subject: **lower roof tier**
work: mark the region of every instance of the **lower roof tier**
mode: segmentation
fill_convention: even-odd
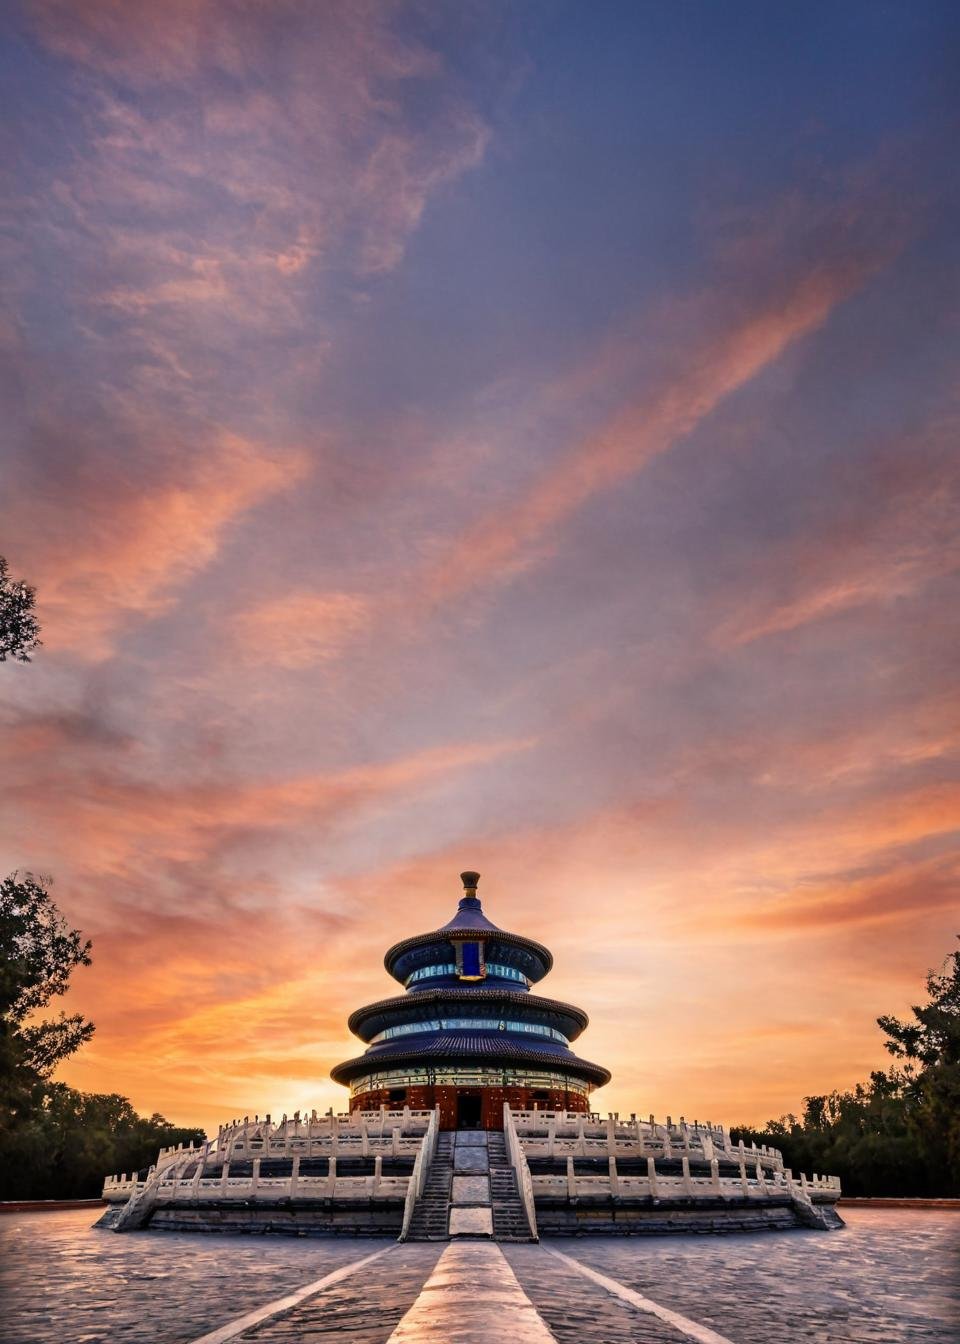
[[[611,1075],[605,1068],[576,1056],[562,1043],[538,1038],[536,1044],[520,1039],[515,1034],[501,1031],[442,1031],[413,1037],[389,1039],[371,1046],[365,1054],[337,1065],[331,1072],[332,1079],[346,1086],[355,1078],[373,1071],[412,1063],[428,1069],[434,1060],[439,1068],[445,1060],[467,1061],[477,1065],[491,1064],[523,1070],[524,1066],[546,1067],[566,1073],[598,1088],[609,1082]]]

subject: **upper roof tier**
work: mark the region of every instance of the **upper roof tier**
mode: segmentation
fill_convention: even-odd
[[[452,919],[438,929],[402,940],[391,947],[384,956],[386,970],[402,984],[415,988],[416,973],[428,967],[440,968],[450,960],[451,944],[481,940],[484,945],[484,959],[489,966],[504,968],[504,978],[516,979],[517,971],[529,984],[541,980],[552,969],[553,959],[548,949],[534,940],[500,929],[485,916],[477,893],[478,873],[468,871],[461,874],[464,894]],[[437,982],[436,976],[429,976],[433,988]]]

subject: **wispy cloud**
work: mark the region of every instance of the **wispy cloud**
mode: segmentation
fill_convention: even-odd
[[[44,625],[45,646],[53,650],[66,649],[82,658],[95,660],[111,655],[117,633],[132,622],[152,618],[169,609],[182,585],[215,560],[228,529],[258,504],[302,480],[310,466],[304,454],[293,451],[280,458],[235,435],[220,431],[189,455],[181,455],[163,477],[148,482],[133,482],[107,475],[88,478],[73,495],[61,494],[52,480],[41,497],[31,499],[29,513],[10,529],[16,549],[40,589],[39,609]]]
[[[751,592],[738,597],[739,609],[723,618],[711,638],[722,648],[735,648],[775,634],[784,634],[855,609],[879,604],[891,606],[960,567],[960,538],[955,524],[960,507],[960,470],[955,447],[958,427],[954,416],[939,413],[936,422],[904,436],[900,442],[875,445],[857,464],[858,490],[853,499],[839,488],[835,500],[826,499],[821,518],[764,552]]]
[[[717,320],[718,294],[703,303],[702,319],[709,327],[675,352],[671,367],[646,394],[621,406],[600,426],[556,460],[538,481],[512,505],[477,521],[443,553],[421,581],[427,601],[445,601],[482,584],[501,580],[532,563],[554,544],[556,528],[591,499],[611,491],[692,433],[722,401],[774,363],[794,342],[820,328],[837,306],[859,290],[895,254],[897,243],[888,238],[883,246],[867,246],[855,256],[847,248],[791,278],[784,277],[744,311],[734,311]]]

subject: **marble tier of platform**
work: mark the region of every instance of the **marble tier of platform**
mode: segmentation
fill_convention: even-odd
[[[837,1227],[838,1179],[792,1174],[776,1149],[733,1144],[723,1127],[558,1111],[513,1111],[505,1105],[502,1130],[440,1131],[438,1110],[380,1111],[286,1119],[277,1124],[257,1118],[222,1127],[216,1139],[201,1147],[165,1150],[150,1170],[106,1179],[103,1192],[110,1205],[100,1224],[118,1231],[140,1228],[322,1235],[393,1236],[402,1241],[481,1237],[502,1241],[536,1240],[539,1235],[627,1234]]]

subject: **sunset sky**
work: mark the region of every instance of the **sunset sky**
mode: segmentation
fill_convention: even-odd
[[[44,645],[31,665],[2,665],[3,867],[52,874],[57,903],[95,944],[63,1006],[92,1016],[97,1035],[58,1076],[188,1124],[346,1103],[328,1068],[361,1049],[344,1025],[349,1011],[396,989],[381,966],[385,947],[451,917],[463,868],[478,868],[487,915],[552,947],[557,967],[542,989],[591,1013],[578,1052],[614,1071],[598,1108],[759,1122],[888,1063],[875,1016],[908,1009],[960,930],[960,581],[958,102],[959,8],[954,4],[511,1],[39,0],[13,8],[2,59],[14,170],[4,237],[2,555],[37,590]]]

